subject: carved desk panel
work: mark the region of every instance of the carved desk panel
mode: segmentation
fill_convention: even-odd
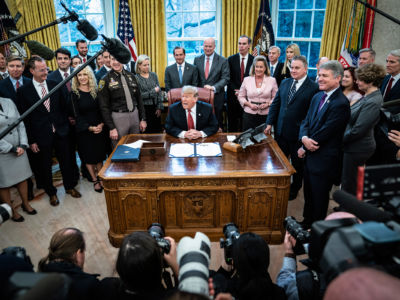
[[[119,144],[131,143],[140,139],[155,142],[166,142],[166,154],[141,156],[139,162],[125,162],[111,163],[110,157],[99,174],[104,183],[110,229],[108,235],[112,245],[118,247],[125,235],[133,231],[146,230],[149,224],[156,222],[163,224],[167,234],[177,240],[186,235],[194,236],[195,231],[202,231],[215,241],[222,237],[222,227],[229,222],[236,222],[241,232],[251,231],[260,234],[270,243],[281,243],[284,235],[283,221],[286,215],[290,184],[290,176],[295,171],[272,138],[259,145],[251,146],[241,153],[229,152],[222,148],[228,134],[220,133],[207,138],[196,140],[196,142],[219,142],[223,153],[222,157],[168,158],[170,143],[188,142],[187,140],[179,139],[164,134],[132,135],[123,137]]]

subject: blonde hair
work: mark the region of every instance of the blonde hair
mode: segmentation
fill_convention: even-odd
[[[84,74],[88,75],[88,80],[90,91],[91,96],[96,99],[97,93],[97,85],[95,77],[92,69],[90,66],[86,66],[83,70],[81,70],[78,74],[83,72]],[[78,75],[77,75],[73,77],[71,87],[72,92],[75,93],[79,98],[79,87],[80,85],[78,79]],[[79,65],[76,67],[78,68],[81,66]]]
[[[146,60],[148,60],[150,64],[150,57],[144,54],[143,54],[141,55],[137,58],[137,60],[135,66],[135,70],[136,74],[140,74],[141,72],[139,70],[139,66]],[[151,66],[149,66],[149,73],[151,70]]]
[[[285,52],[285,60],[284,67],[282,69],[282,73],[280,73],[286,75],[286,67],[288,67],[290,66],[290,62],[287,57],[286,52],[287,49],[290,48],[292,49],[294,53],[293,57],[295,56],[299,56],[301,55],[299,45],[295,43],[294,43],[287,45]]]
[[[253,63],[250,70],[250,76],[255,76],[255,69],[256,63],[260,61],[263,62],[264,65],[266,69],[264,73],[266,76],[270,76],[270,72],[266,58],[264,56],[260,55],[261,56],[256,56],[253,61]]]

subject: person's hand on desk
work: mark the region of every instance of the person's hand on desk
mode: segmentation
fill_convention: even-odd
[[[271,131],[272,125],[267,125],[267,126],[264,131],[264,134],[267,135],[271,135]]]
[[[194,129],[190,129],[192,130],[188,130],[185,134],[184,137],[188,139],[197,139],[202,137],[202,135],[200,131]]]

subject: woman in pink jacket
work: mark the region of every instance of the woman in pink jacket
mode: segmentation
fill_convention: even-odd
[[[243,131],[244,131],[250,128],[254,128],[266,122],[267,115],[278,88],[275,78],[271,76],[265,56],[257,56],[254,60],[250,71],[250,75],[244,79],[239,92],[238,99],[244,110],[243,117]]]

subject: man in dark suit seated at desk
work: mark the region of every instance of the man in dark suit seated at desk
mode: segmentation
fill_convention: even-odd
[[[213,111],[213,107],[209,104],[201,101],[197,102],[198,96],[198,91],[196,87],[190,86],[184,86],[182,90],[182,101],[175,103],[169,107],[169,112],[166,121],[165,128],[167,133],[173,136],[180,138],[194,139],[206,137],[216,133],[218,130],[218,123]]]

